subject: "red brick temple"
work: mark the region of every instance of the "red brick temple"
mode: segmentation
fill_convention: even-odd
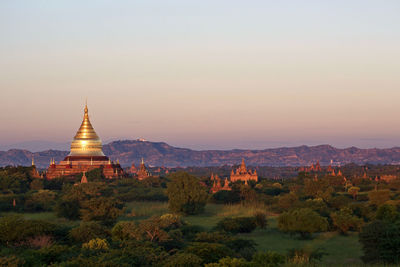
[[[141,163],[139,169],[136,173],[137,174],[137,178],[140,180],[146,179],[146,178],[150,177],[150,174],[145,165],[144,162],[143,158],[142,157]]]
[[[251,170],[247,170],[244,160],[243,158],[242,161],[242,162],[239,168],[236,169],[236,171],[232,170],[231,172],[230,179],[231,182],[242,181],[258,181],[258,177],[257,172],[255,169],[253,172]]]
[[[60,161],[57,165],[54,159],[52,159],[46,173],[46,179],[52,179],[64,176],[70,176],[81,173],[85,173],[94,169],[101,169],[105,177],[109,179],[121,177],[124,173],[123,170],[118,162],[113,162],[106,156],[104,154],[102,150],[102,143],[89,120],[88,109],[86,104],[84,111],[84,117],[82,123],[71,144],[71,150],[69,155],[62,161]]]
[[[210,193],[216,193],[222,190],[229,191],[233,190],[232,189],[229,184],[229,182],[227,178],[225,178],[223,187],[221,177],[220,179],[216,173],[215,177],[214,174],[211,174],[211,178],[210,178],[213,183],[213,185],[211,189],[210,188]]]

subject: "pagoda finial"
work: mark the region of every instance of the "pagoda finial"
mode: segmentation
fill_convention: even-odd
[[[32,154],[32,166],[35,166],[34,157]]]
[[[85,117],[88,116],[88,112],[87,101],[87,97],[85,101],[85,106],[84,111]]]
[[[142,164],[144,164],[144,160],[142,156],[141,163]]]

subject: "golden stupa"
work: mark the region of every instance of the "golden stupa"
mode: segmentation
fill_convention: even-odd
[[[88,110],[87,105],[85,105],[84,113],[84,117],[82,123],[73,140],[71,144],[71,150],[69,156],[73,157],[76,156],[81,156],[92,157],[105,156],[102,150],[102,143],[100,139],[96,133],[89,119]]]
[[[64,176],[75,177],[73,175],[85,173],[94,169],[101,169],[105,178],[117,178],[124,175],[124,172],[119,163],[120,162],[113,162],[106,156],[104,154],[102,150],[102,143],[95,131],[89,119],[87,104],[86,103],[84,111],[84,117],[82,123],[71,144],[71,150],[68,156],[67,156],[57,164],[53,158],[46,173],[46,179],[51,179]]]

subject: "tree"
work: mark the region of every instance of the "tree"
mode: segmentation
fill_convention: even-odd
[[[34,211],[48,211],[53,209],[55,202],[56,195],[53,191],[47,190],[38,190],[40,191],[34,193],[27,198],[25,202],[25,207],[27,210]]]
[[[84,221],[100,221],[106,224],[113,224],[118,217],[123,213],[123,208],[124,206],[122,202],[113,198],[105,197],[99,197],[97,198],[93,198],[82,203],[82,207],[81,212],[83,222]]]
[[[263,212],[257,212],[254,214],[256,225],[262,229],[264,229],[266,228],[268,223],[266,214]]]
[[[330,217],[331,217],[333,225],[343,234],[347,234],[347,232],[351,229],[357,231],[360,229],[363,223],[363,220],[357,217],[352,215],[352,210],[348,208],[344,208],[337,212],[331,213]]]
[[[210,263],[205,265],[205,267],[248,267],[255,266],[251,264],[244,259],[240,258],[236,258],[226,257],[221,259],[216,263]],[[275,264],[274,266],[276,266]]]
[[[354,200],[358,199],[357,198],[358,193],[360,190],[360,188],[355,186],[352,187],[351,186],[348,190],[348,193],[352,195]]]
[[[33,190],[39,190],[43,189],[43,179],[34,179],[30,184],[30,189]]]
[[[134,222],[120,222],[116,224],[112,230],[112,235],[114,239],[121,240],[134,239],[140,241],[145,241],[156,242],[161,243],[173,239],[169,233],[173,232],[170,230],[175,230],[182,226],[183,224],[179,216],[174,215],[170,214],[166,214],[161,216],[154,216],[146,220],[142,221],[138,224]]]
[[[94,239],[93,239],[88,242],[83,244],[82,247],[82,248],[90,250],[99,250],[104,251],[109,250],[109,246],[107,241],[104,239],[96,238]]]
[[[371,204],[378,206],[382,205],[387,201],[390,199],[390,191],[388,190],[376,190],[368,193],[368,197]]]
[[[228,232],[233,233],[249,233],[255,230],[256,226],[257,228],[256,219],[253,217],[243,217],[231,218],[227,217],[229,218],[224,218],[217,223],[217,229]]]
[[[56,208],[55,208],[57,216],[66,218],[70,220],[78,220],[80,217],[80,208],[79,201],[77,200],[68,200],[60,199],[57,203]]]
[[[376,215],[376,219],[391,223],[393,223],[399,220],[400,215],[395,206],[386,204],[384,204],[378,208]]]
[[[310,238],[311,234],[315,232],[326,231],[328,227],[327,219],[321,216],[317,213],[308,208],[300,208],[302,209],[297,209],[281,214],[278,219],[278,228],[284,232],[295,233],[299,233],[302,238]]]
[[[393,224],[377,220],[379,221],[374,221],[369,224],[364,226],[359,236],[359,240],[362,245],[364,255],[361,259],[366,263],[377,263],[400,264],[400,255],[399,251],[400,245],[400,226],[398,222]]]
[[[102,238],[102,239],[106,238],[109,234],[106,228],[100,224],[96,222],[81,222],[80,226],[74,228],[70,230],[69,235],[75,242],[79,242],[84,243],[88,242],[93,239],[98,238]]]
[[[184,172],[179,172],[171,175],[172,181],[168,185],[167,190],[169,201],[169,209],[173,212],[188,214],[197,214],[202,212],[206,203],[208,196],[207,192],[205,187],[199,183],[199,181],[196,177]]]
[[[203,263],[209,263],[216,262],[223,258],[233,256],[234,252],[226,246],[222,244],[214,243],[199,243],[195,242],[197,243],[193,243],[188,247],[186,249],[186,253],[189,253],[194,254],[201,258],[203,261]]]
[[[280,195],[278,198],[278,206],[281,210],[286,211],[293,207],[297,205],[299,201],[298,196],[294,193],[290,193],[288,194]]]
[[[178,253],[168,258],[164,265],[164,266],[169,267],[200,267],[203,260],[199,257],[194,254],[190,253]]]

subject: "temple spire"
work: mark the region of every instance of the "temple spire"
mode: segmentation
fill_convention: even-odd
[[[86,102],[84,110],[84,117],[80,127],[77,132],[71,144],[71,151],[69,156],[104,156],[102,149],[102,143],[100,139],[96,133],[89,119],[87,103]]]

